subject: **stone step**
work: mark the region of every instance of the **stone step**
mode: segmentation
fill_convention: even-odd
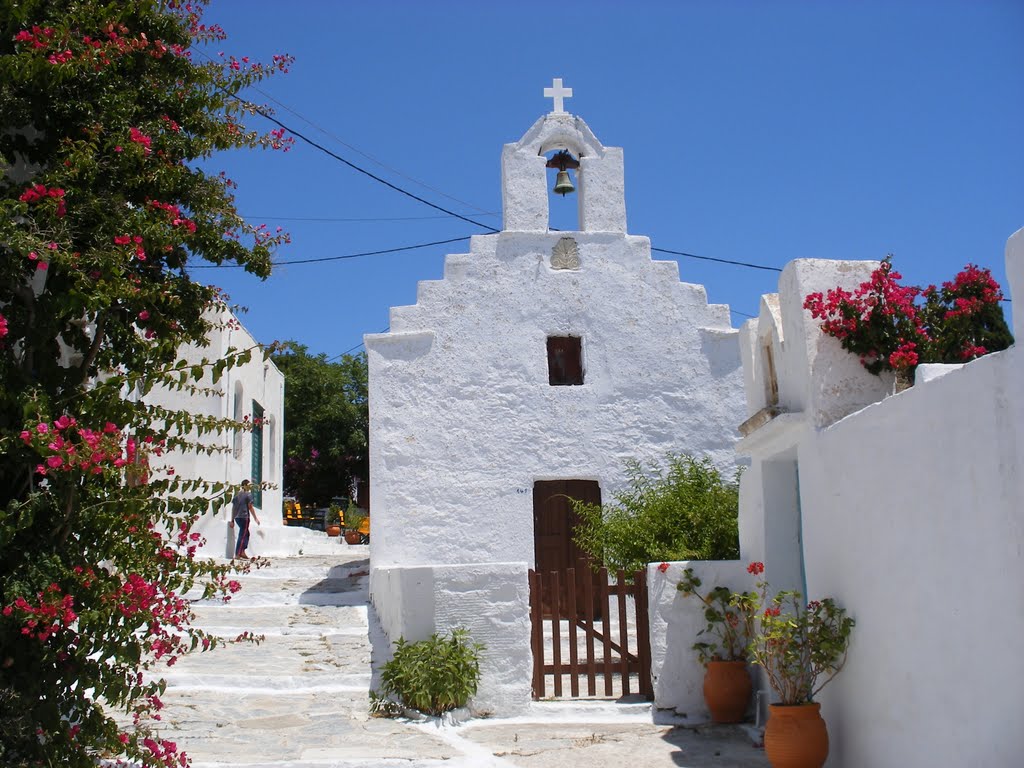
[[[268,693],[239,690],[207,691],[168,690],[163,697],[165,706],[163,722],[169,736],[192,757],[195,768],[224,765],[250,768],[257,765],[291,766],[366,765],[387,761],[446,760],[456,753],[444,740],[423,729],[410,727],[401,721],[368,717],[366,688],[358,691],[276,691]]]
[[[272,688],[295,687],[293,682],[304,679],[319,684],[349,681],[349,685],[368,683],[370,672],[370,647],[365,634],[340,633],[336,634],[304,634],[269,636],[260,644],[242,643],[223,645],[206,652],[186,656],[170,668],[162,669],[160,673],[170,686],[186,688],[190,685],[208,685],[211,680],[239,680],[258,681],[259,686]]]

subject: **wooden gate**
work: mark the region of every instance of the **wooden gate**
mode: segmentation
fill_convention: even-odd
[[[561,571],[529,571],[532,629],[531,642],[534,662],[532,698],[593,696],[616,697],[635,694],[653,698],[650,671],[649,621],[646,570],[631,574],[632,583],[627,583],[627,574],[620,570],[611,584],[606,567],[596,573],[586,562],[580,561],[576,567]],[[586,693],[581,695],[581,678],[585,679]],[[562,596],[560,600],[551,600],[554,595]]]

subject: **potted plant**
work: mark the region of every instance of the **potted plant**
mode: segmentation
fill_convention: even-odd
[[[326,531],[329,537],[336,537],[341,535],[342,529],[342,520],[340,507],[336,504],[331,504],[328,508],[326,519]]]
[[[751,592],[743,602],[737,600],[729,589],[718,585],[704,595],[698,591],[702,584],[691,568],[686,568],[676,590],[687,596],[696,596],[704,605],[705,627],[698,633],[698,637],[705,637],[692,645],[706,671],[703,686],[705,702],[715,723],[737,723],[743,720],[749,704],[752,688],[748,665],[749,630],[752,625],[749,615],[743,614],[754,596]]]
[[[820,706],[813,698],[844,666],[854,621],[831,597],[804,603],[801,593],[794,591],[781,591],[771,597],[768,582],[762,578],[757,583],[757,591],[733,596],[734,602],[751,620],[749,653],[752,662],[763,668],[767,679],[780,701],[771,705],[764,738],[766,755],[774,768],[821,768],[828,756],[828,737],[826,725],[820,714]],[[747,568],[751,574],[761,577],[764,572],[764,564],[755,561]]]
[[[366,539],[365,535],[361,530],[366,520],[366,515],[363,515],[360,510],[354,503],[351,503],[346,511],[344,520],[345,530],[344,537],[346,542],[351,545],[356,544],[365,543]]]

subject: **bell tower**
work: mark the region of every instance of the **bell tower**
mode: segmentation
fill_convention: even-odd
[[[545,88],[544,95],[553,99],[553,110],[536,121],[518,142],[504,145],[502,156],[503,231],[549,232],[549,211],[547,182],[548,152],[566,150],[573,159],[579,162],[576,187],[579,227],[582,232],[626,233],[623,150],[617,147],[604,147],[581,118],[564,111],[564,99],[572,96],[572,88],[563,88],[561,78],[555,78],[551,88]]]

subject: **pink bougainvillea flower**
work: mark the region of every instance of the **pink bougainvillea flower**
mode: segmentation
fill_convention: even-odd
[[[141,310],[143,311],[139,312],[138,318],[143,321],[148,320],[150,316],[150,313],[146,310]]]
[[[113,238],[114,243],[118,245],[125,245],[129,244],[131,240],[130,236],[126,235],[120,235]]]

